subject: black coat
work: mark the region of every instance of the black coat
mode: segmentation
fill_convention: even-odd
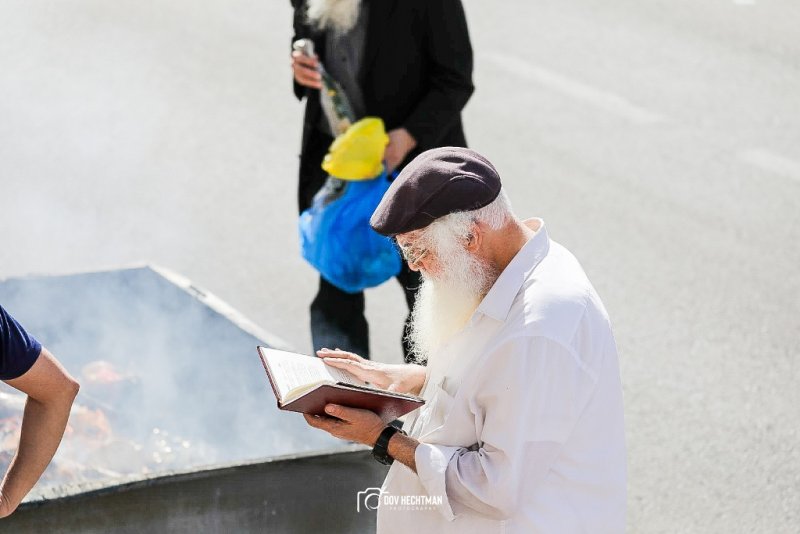
[[[381,117],[388,131],[403,126],[417,140],[417,146],[401,165],[401,167],[422,151],[439,146],[467,146],[461,121],[461,112],[474,90],[472,79],[472,51],[464,11],[460,0],[361,0],[369,3],[366,43],[360,79],[367,116]],[[313,196],[323,184],[326,176],[319,166],[332,139],[319,128],[322,111],[317,90],[305,88],[294,82],[294,93],[299,98],[307,97],[300,159],[299,202],[301,211],[310,205]],[[311,38],[321,62],[326,63],[325,36],[305,23],[305,0],[292,0],[295,9],[293,41],[300,38]]]

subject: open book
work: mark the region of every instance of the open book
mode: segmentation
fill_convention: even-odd
[[[376,413],[385,421],[391,421],[423,405],[425,400],[412,395],[388,391],[371,386],[348,372],[325,364],[320,358],[258,346],[257,350],[268,377],[280,409],[305,413],[313,415],[324,415],[324,406],[329,403],[370,410]]]

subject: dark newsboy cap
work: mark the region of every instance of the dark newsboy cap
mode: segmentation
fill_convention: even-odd
[[[457,147],[443,147],[425,151],[409,163],[390,186],[370,219],[371,228],[384,235],[391,236],[423,228],[439,218],[454,212],[477,210],[489,204],[497,198],[501,188],[500,178],[494,166],[485,158],[473,150]]]

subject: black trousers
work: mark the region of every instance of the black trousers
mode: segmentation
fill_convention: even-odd
[[[333,349],[338,348],[369,358],[369,327],[365,315],[365,300],[363,292],[353,294],[345,292],[320,277],[319,290],[310,307],[312,342],[315,351],[325,347]],[[402,347],[405,361],[410,362],[410,346],[407,339],[411,318],[411,314],[420,280],[419,273],[410,270],[405,262],[402,270],[396,278],[402,287],[409,310],[403,329]]]

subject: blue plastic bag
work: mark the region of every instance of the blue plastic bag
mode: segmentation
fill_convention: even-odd
[[[396,247],[390,238],[380,235],[369,226],[369,219],[391,183],[384,172],[373,180],[345,181],[330,176],[322,188],[315,196],[311,207],[301,213],[299,225],[302,255],[327,281],[346,292],[355,293],[369,287],[374,287],[399,274],[402,264],[402,260]]]

